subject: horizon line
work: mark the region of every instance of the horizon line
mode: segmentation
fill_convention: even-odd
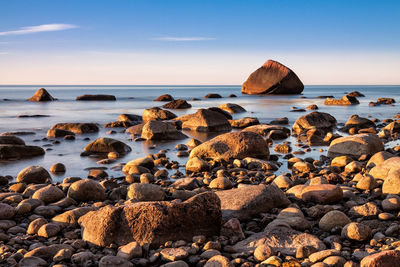
[[[242,84],[66,84],[12,84],[1,84],[0,82],[0,86],[39,86],[37,87],[44,86],[182,86],[235,86],[242,86]],[[400,86],[400,84],[338,84],[330,84],[326,83],[328,84],[304,84],[304,86]]]

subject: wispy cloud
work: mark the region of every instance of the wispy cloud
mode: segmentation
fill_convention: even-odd
[[[19,28],[21,29],[10,31],[6,31],[0,32],[0,36],[13,35],[17,35],[32,34],[41,32],[58,31],[66,30],[71,29],[78,28],[78,26],[77,25],[69,24],[43,24],[43,25],[24,27]]]
[[[182,42],[187,41],[203,41],[216,40],[216,38],[202,37],[173,37],[170,36],[166,37],[161,37],[153,38],[153,40],[164,41]]]

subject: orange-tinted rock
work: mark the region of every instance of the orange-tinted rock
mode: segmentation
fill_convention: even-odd
[[[243,94],[299,94],[304,90],[304,85],[295,73],[291,70],[278,62],[272,60],[268,60],[258,69],[249,76],[242,86],[242,90],[241,90]]]
[[[398,250],[386,250],[388,251],[384,251],[373,254],[368,256],[361,260],[360,267],[389,267],[400,266],[400,251]]]
[[[302,191],[302,197],[303,201],[308,202],[313,202],[321,204],[326,204],[335,203],[341,201],[343,197],[343,193],[342,189],[338,186],[329,184],[320,184],[318,185],[312,185],[305,187]]]
[[[30,101],[41,102],[48,101],[52,101],[57,99],[53,98],[47,90],[43,88],[39,88],[32,97],[27,100]]]

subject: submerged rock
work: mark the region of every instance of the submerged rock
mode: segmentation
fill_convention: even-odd
[[[169,241],[184,240],[191,241],[193,236],[199,235],[210,236],[218,235],[220,230],[221,218],[220,200],[213,192],[206,192],[195,196],[183,202],[170,202],[166,201],[156,202],[140,202],[129,205],[115,207],[111,206],[104,207],[97,211],[90,212],[80,218],[79,223],[82,227],[82,236],[83,240],[102,247],[107,246],[114,243],[120,246],[136,241],[140,244],[149,244],[154,247]]]
[[[44,149],[40,147],[36,146],[14,145],[0,145],[0,159],[5,160],[11,160],[18,159],[27,158],[44,155],[45,153]]]
[[[52,97],[48,91],[44,88],[39,88],[32,97],[28,99],[28,101],[41,102],[49,101],[53,101],[56,100],[56,99]]]
[[[131,151],[131,147],[121,141],[110,138],[99,138],[87,145],[84,149],[84,151],[95,153],[103,153],[116,152],[121,154],[125,154]]]
[[[116,97],[112,95],[106,95],[98,94],[94,95],[86,94],[76,97],[77,102],[78,101],[116,101]]]
[[[251,157],[268,159],[269,155],[269,149],[268,145],[261,135],[251,132],[247,132],[244,131],[240,132],[235,132],[223,134],[216,137],[210,140],[199,145],[192,150],[190,154],[190,158],[197,157],[201,158],[222,159],[226,160],[233,159],[242,159],[247,157]]]
[[[299,94],[304,90],[304,85],[295,73],[287,67],[276,61],[268,60],[261,67],[251,74],[248,78],[244,83],[241,90],[243,94]]]
[[[97,132],[99,131],[99,128],[97,124],[93,123],[59,123],[52,126],[51,129],[58,129],[70,131],[76,134],[96,133]]]

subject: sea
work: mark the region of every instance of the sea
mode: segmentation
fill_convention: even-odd
[[[57,123],[70,122],[94,122],[102,126],[106,123],[116,121],[119,115],[125,113],[141,115],[144,109],[163,105],[166,102],[156,102],[152,100],[163,94],[170,94],[176,99],[185,99],[191,104],[193,108],[182,110],[170,110],[178,116],[195,112],[201,108],[215,107],[225,103],[236,103],[247,109],[245,113],[233,114],[234,119],[245,117],[257,117],[261,123],[268,123],[272,120],[286,116],[289,120],[287,127],[291,128],[297,118],[311,111],[301,112],[291,112],[293,107],[304,108],[312,104],[318,105],[319,111],[329,113],[336,118],[339,124],[344,124],[352,114],[357,114],[363,117],[382,119],[390,118],[400,112],[398,105],[400,101],[400,86],[371,86],[359,85],[343,86],[320,85],[306,86],[301,95],[245,95],[241,94],[239,85],[198,86],[182,85],[159,85],[155,86],[143,85],[122,86],[116,85],[52,85],[48,86],[32,85],[0,85],[0,132],[29,131],[36,134],[20,136],[28,145],[42,146],[46,151],[45,156],[13,161],[0,161],[0,176],[11,175],[15,178],[19,172],[26,167],[33,165],[41,166],[48,169],[54,164],[59,162],[66,165],[66,174],[52,176],[54,182],[61,182],[65,177],[74,176],[85,178],[88,174],[87,168],[94,167],[105,167],[110,177],[119,177],[123,176],[122,172],[111,170],[112,166],[154,153],[163,150],[168,150],[167,157],[177,161],[181,164],[179,171],[184,172],[184,165],[188,158],[177,158],[174,148],[177,144],[185,143],[192,138],[196,138],[204,142],[218,134],[199,134],[195,132],[183,131],[189,137],[185,140],[152,142],[148,141],[138,142],[133,141],[131,136],[119,128],[110,129],[102,127],[99,133],[81,135],[77,135],[75,141],[68,141],[61,139],[59,144],[53,144],[53,140],[46,138],[46,133],[51,126]],[[80,155],[86,145],[99,137],[110,137],[122,141],[131,146],[132,151],[119,159],[111,165],[100,165],[96,163],[100,158],[82,157]],[[358,98],[361,104],[350,106],[324,106],[324,99],[317,96],[332,96],[339,98],[355,89],[366,96]],[[41,87],[46,88],[57,101],[49,102],[32,102],[26,101]],[[110,94],[116,96],[117,101],[75,101],[76,97],[84,94]],[[396,104],[371,107],[367,104],[381,97],[395,98]],[[326,155],[328,147],[313,147],[312,151],[298,157],[313,157],[317,159],[321,154]],[[287,165],[280,154],[282,166],[275,174],[287,173]],[[210,93],[220,94],[223,98],[209,99],[203,97]],[[46,117],[20,118],[19,115],[46,115]],[[278,144],[285,141],[291,142],[295,151],[295,138],[290,138],[273,144]],[[236,98],[227,98],[231,94],[236,94]],[[109,130],[115,130],[116,134],[108,134]],[[200,100],[193,101],[193,97]],[[271,154],[275,154],[271,147]]]

